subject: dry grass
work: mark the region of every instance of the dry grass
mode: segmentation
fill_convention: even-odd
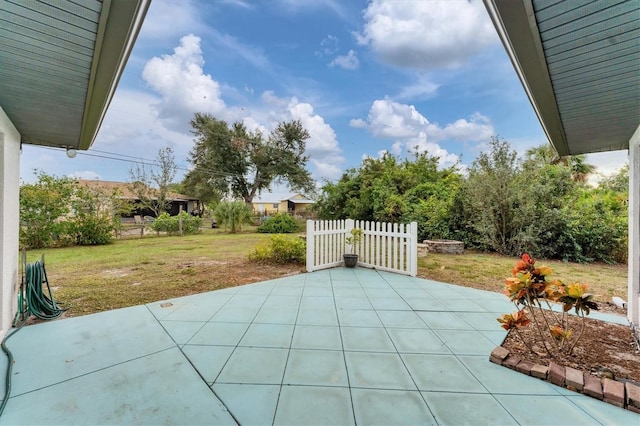
[[[462,255],[448,255],[431,253],[427,256],[419,258],[419,277],[497,292],[502,292],[504,285],[504,279],[509,276],[517,258],[507,257],[495,254],[467,251]],[[589,284],[590,291],[599,302],[610,302],[612,296],[617,296],[627,300],[627,265],[610,265],[602,263],[594,263],[588,265],[564,262],[556,260],[537,260],[538,264],[544,264],[551,267],[553,271],[552,279],[559,279],[565,283],[579,282]]]
[[[251,249],[268,238],[268,235],[254,233],[226,234],[216,230],[208,231],[201,234],[183,237],[146,237],[142,239],[119,240],[109,246],[79,247],[45,250],[27,254],[30,262],[38,259],[41,253],[45,254],[46,266],[50,284],[53,288],[55,299],[71,306],[66,316],[76,316],[119,308],[270,279],[301,272],[304,268],[298,265],[282,266],[262,265],[248,262],[247,255]]]
[[[183,237],[152,236],[118,241],[106,246],[65,248],[30,252],[27,259],[31,262],[39,258],[41,253],[45,254],[48,275],[56,300],[72,305],[67,316],[76,316],[151,302],[186,295],[276,278],[302,272],[305,267],[298,265],[281,266],[256,264],[248,261],[247,256],[251,249],[268,239],[269,235],[259,234],[251,231],[233,235],[227,234],[220,230],[207,229],[201,234]],[[491,254],[468,252],[461,256],[432,254],[419,259],[419,276],[431,279],[498,292],[502,291],[504,279],[510,272],[516,259]],[[609,301],[614,294],[626,300],[627,270],[626,265],[588,265],[572,264],[555,261],[540,261],[554,268],[554,277],[570,282],[574,281],[587,282],[599,301]]]

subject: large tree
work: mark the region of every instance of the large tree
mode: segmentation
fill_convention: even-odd
[[[251,132],[241,122],[236,122],[229,126],[225,121],[219,120],[209,114],[196,113],[191,123],[196,140],[189,159],[193,167],[185,176],[184,185],[190,192],[202,194],[207,187],[211,198],[215,199],[217,194],[223,194],[242,199],[248,205],[261,191],[270,189],[273,183],[288,183],[292,190],[314,193],[314,182],[305,167],[309,157],[304,155],[306,141],[310,136],[299,120],[279,123],[266,139],[260,132]]]

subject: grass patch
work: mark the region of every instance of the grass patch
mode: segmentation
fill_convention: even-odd
[[[48,276],[57,301],[72,305],[67,316],[75,316],[163,300],[181,296],[266,280],[302,272],[305,266],[260,264],[248,261],[248,255],[257,245],[266,243],[271,235],[248,231],[236,234],[228,234],[218,229],[207,229],[203,233],[182,237],[152,236],[119,240],[107,246],[74,247],[33,251],[28,253],[28,261],[32,262],[45,255]],[[419,277],[498,292],[502,292],[504,280],[510,273],[516,259],[497,255],[468,251],[463,255],[450,255],[432,254],[419,258]],[[599,264],[585,265],[551,261],[538,261],[553,267],[553,277],[568,282],[587,282],[598,301],[610,301],[613,295],[626,299],[627,285],[627,266]]]
[[[451,255],[430,253],[425,257],[418,258],[418,275],[424,278],[497,292],[502,292],[504,287],[504,280],[510,275],[514,264],[518,259],[514,257],[507,257],[489,253],[476,252],[467,250],[464,255]],[[538,264],[545,264],[553,269],[552,279],[559,279],[566,284],[574,282],[587,283],[591,292],[599,302],[610,302],[612,295],[627,299],[627,278],[628,272],[627,265],[612,265],[601,263],[585,264],[571,263],[555,260],[537,260]]]
[[[254,233],[227,234],[215,229],[198,234],[182,237],[151,236],[140,239],[117,240],[114,244],[104,246],[74,247],[33,251],[27,254],[29,263],[39,259],[41,254],[45,255],[47,273],[57,301],[72,305],[67,316],[75,316],[141,304],[279,277],[301,271],[301,266],[285,266],[257,265],[248,261],[248,253],[252,248],[268,239],[269,235]]]

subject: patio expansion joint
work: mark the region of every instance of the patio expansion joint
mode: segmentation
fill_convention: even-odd
[[[346,377],[352,413],[354,424],[357,424],[357,420],[355,414],[355,410],[351,383],[348,364],[346,358],[346,353],[344,349],[344,339],[342,331],[343,327],[340,322],[340,315],[338,315],[338,310],[336,302],[336,296],[335,294],[333,280],[331,280],[332,295],[337,319],[338,327],[338,331],[340,335],[340,340],[342,348],[341,350],[342,354],[342,360],[345,366]]]
[[[113,364],[106,366],[81,374],[53,383],[26,391],[18,394],[12,393],[10,399],[21,396],[25,395],[45,389],[78,379],[82,377],[89,376],[95,373],[107,370],[114,367],[122,365],[134,361],[174,349],[177,346],[172,346],[162,349],[148,353],[125,360],[117,362]]]

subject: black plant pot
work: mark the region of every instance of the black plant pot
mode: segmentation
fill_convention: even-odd
[[[351,268],[352,268],[356,267],[358,259],[358,255],[356,254],[343,254],[344,263],[346,267]]]

